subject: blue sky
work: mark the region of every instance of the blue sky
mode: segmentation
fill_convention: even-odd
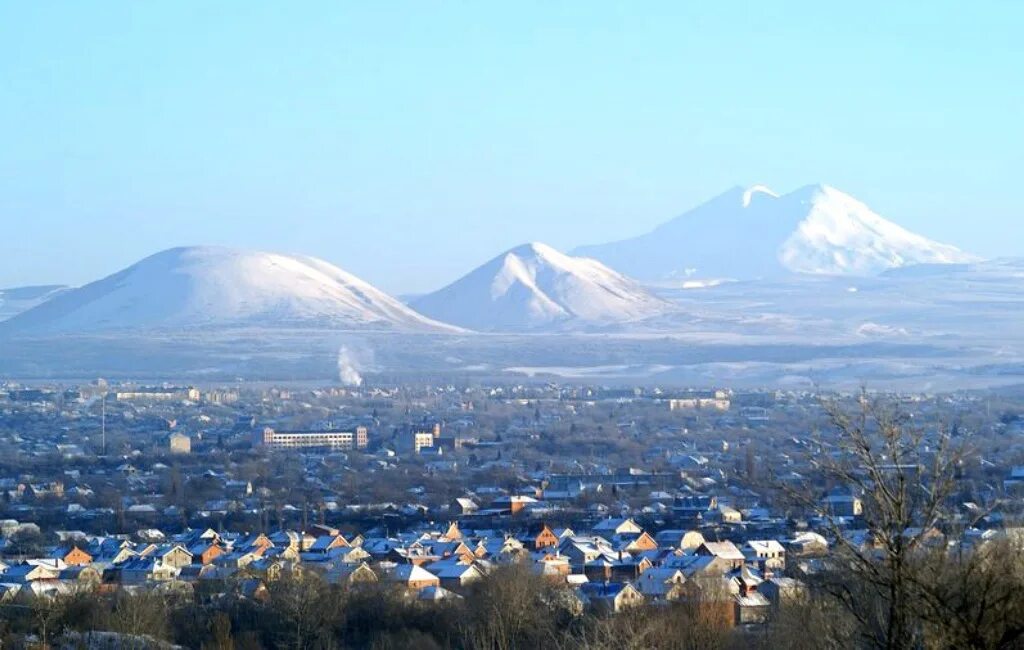
[[[0,286],[50,282],[85,283],[168,246],[207,243],[320,255],[391,292],[430,291],[514,244],[537,239],[563,249],[638,234],[733,185],[763,182],[780,192],[818,181],[838,186],[908,228],[987,256],[1024,254],[1024,206],[1020,176],[1024,163],[1024,2],[715,2],[319,3],[179,2],[9,2],[0,4]]]

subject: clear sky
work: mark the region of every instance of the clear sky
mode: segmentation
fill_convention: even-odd
[[[164,248],[201,242],[318,255],[394,293],[435,289],[503,250],[536,239],[563,249],[639,234],[732,186],[762,182],[782,192],[817,181],[835,185],[912,230],[988,256],[1024,254],[1024,1],[786,2],[673,1],[665,2],[216,2],[0,2],[0,285],[87,282]]]

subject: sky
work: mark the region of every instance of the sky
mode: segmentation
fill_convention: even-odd
[[[736,185],[763,183],[782,193],[818,181],[838,187],[911,230],[986,256],[1024,255],[1024,44],[1024,1],[807,2],[404,2],[94,2],[0,2],[0,286],[90,282],[169,246],[215,244],[314,255],[328,260],[393,293],[415,293],[436,289],[504,250],[530,240],[564,249],[637,235]]]

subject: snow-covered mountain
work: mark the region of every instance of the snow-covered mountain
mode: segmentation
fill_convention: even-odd
[[[29,286],[0,289],[0,322],[32,308],[70,289],[69,287],[62,285],[40,285],[38,286]]]
[[[162,251],[110,276],[60,295],[1,324],[0,329],[19,333],[86,332],[119,329],[200,328],[231,326],[281,327],[312,326],[346,329],[392,329],[422,331],[440,331],[457,329],[423,317],[395,299],[342,269],[316,258],[216,247],[184,247]]]
[[[510,331],[567,325],[572,326],[601,325],[630,322],[658,315],[672,309],[671,305],[650,294],[633,281],[593,259],[568,256],[544,244],[532,243],[514,248],[491,260],[445,288],[415,300],[411,305],[422,313],[439,320],[477,330]]]
[[[788,273],[865,276],[913,264],[965,263],[977,259],[954,247],[927,239],[877,215],[867,205],[830,186],[814,184],[780,196],[764,186],[734,188],[641,236],[607,244],[580,247],[573,254],[591,256],[638,279],[649,281],[678,280],[686,277],[747,279],[776,277]]]

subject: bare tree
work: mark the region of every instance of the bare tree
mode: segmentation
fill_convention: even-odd
[[[955,552],[937,549],[922,560],[921,570],[913,575],[923,608],[923,617],[936,642],[932,647],[988,650],[1022,647],[1024,639],[1024,546],[1019,538],[1004,534],[975,548],[960,550],[964,544],[957,544]]]
[[[66,597],[60,593],[51,595],[42,595],[32,598],[29,607],[33,625],[39,636],[42,648],[47,648],[52,635],[58,633],[63,619],[67,603]]]
[[[862,644],[884,650],[901,650],[920,646],[922,630],[918,571],[920,558],[932,541],[944,541],[937,527],[947,520],[949,501],[956,487],[956,473],[967,452],[963,446],[954,446],[946,430],[929,431],[912,425],[911,418],[891,404],[879,402],[862,392],[853,409],[834,401],[823,404],[835,435],[832,440],[818,439],[816,453],[809,459],[827,486],[839,486],[852,492],[863,504],[859,518],[866,532],[861,539],[850,538],[842,517],[822,506],[821,495],[789,490],[806,506],[819,511],[836,544],[829,569],[821,577],[820,584],[845,607],[856,622]]]
[[[135,593],[122,592],[117,595],[110,613],[109,629],[127,635],[157,639],[167,638],[169,619],[168,615],[172,600],[169,596],[152,591],[139,591]]]
[[[330,586],[314,573],[286,573],[281,579],[270,582],[270,609],[277,618],[275,627],[279,637],[279,647],[291,647],[297,650],[328,645],[331,639],[333,625],[339,615],[340,600],[336,594],[332,594]]]
[[[466,601],[468,609],[462,632],[466,647],[475,650],[511,650],[524,647],[554,647],[558,636],[564,632],[566,623],[576,614],[570,604],[561,596],[560,587],[551,584],[522,565],[511,565],[497,569],[485,579],[475,583],[467,594]]]

